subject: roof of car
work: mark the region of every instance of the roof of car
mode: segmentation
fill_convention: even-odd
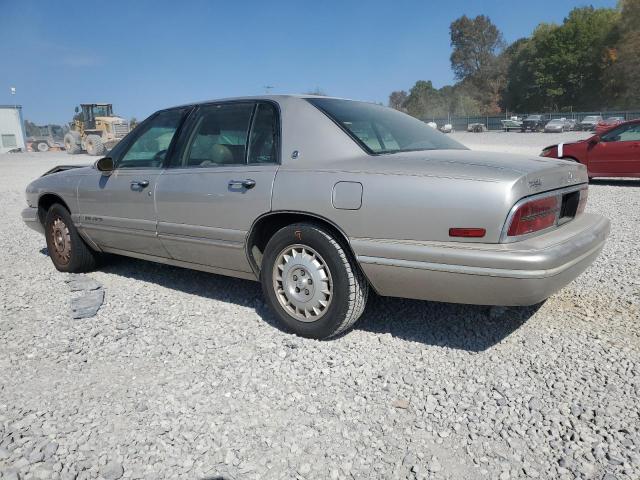
[[[358,101],[355,100],[337,97],[308,94],[266,94],[264,95],[244,96],[220,98],[197,101],[187,103],[166,108],[175,108],[220,102],[237,101],[266,100],[276,101],[280,99],[293,98],[303,99],[312,98],[321,98],[354,101]]]

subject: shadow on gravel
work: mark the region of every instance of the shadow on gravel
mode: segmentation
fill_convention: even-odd
[[[484,306],[454,304],[381,297],[372,293],[365,312],[354,328],[375,333],[387,333],[406,340],[432,345],[478,352],[489,348],[504,339],[528,320],[538,309],[540,305],[529,307],[495,308]],[[101,271],[159,285],[163,287],[206,298],[233,303],[242,307],[253,308],[264,321],[275,328],[284,331],[264,301],[259,283],[118,256],[110,256]]]
[[[371,295],[366,310],[355,328],[376,333],[389,333],[393,336],[407,340],[437,346],[477,352],[484,351],[503,340],[526,322],[543,304],[526,307],[494,307],[433,302],[382,297]]]
[[[588,182],[592,185],[614,186],[631,187],[640,187],[640,179],[593,179]]]

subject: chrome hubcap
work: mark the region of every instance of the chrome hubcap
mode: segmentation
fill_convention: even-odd
[[[332,300],[332,281],[331,274],[323,258],[313,249],[304,245],[295,245],[287,247],[277,256],[273,272],[273,284],[276,295],[280,304],[291,316],[300,321],[307,322],[312,322],[317,320],[325,314]]]
[[[52,237],[54,249],[54,253],[61,263],[68,263],[70,259],[71,249],[71,241],[69,229],[66,225],[60,218],[56,218],[52,225]]]

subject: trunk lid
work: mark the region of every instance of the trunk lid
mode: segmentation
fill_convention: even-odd
[[[385,174],[456,178],[481,181],[510,183],[517,193],[524,196],[587,182],[588,178],[586,168],[577,162],[541,157],[534,157],[512,154],[465,150],[434,150],[432,151],[408,152],[371,156],[365,156],[349,161],[348,170]],[[345,170],[345,164],[342,160],[326,164]]]

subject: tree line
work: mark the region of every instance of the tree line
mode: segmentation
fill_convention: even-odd
[[[560,25],[540,23],[529,37],[521,38],[508,46],[497,26],[486,16],[480,15],[474,18],[462,16],[449,25],[452,51],[450,61],[457,83],[436,89],[430,81],[420,80],[408,91],[401,90],[392,92],[389,97],[389,106],[406,112],[419,118],[455,116],[490,115],[512,112],[584,111],[640,108],[640,0],[620,0],[616,8],[581,7],[573,9]]]

